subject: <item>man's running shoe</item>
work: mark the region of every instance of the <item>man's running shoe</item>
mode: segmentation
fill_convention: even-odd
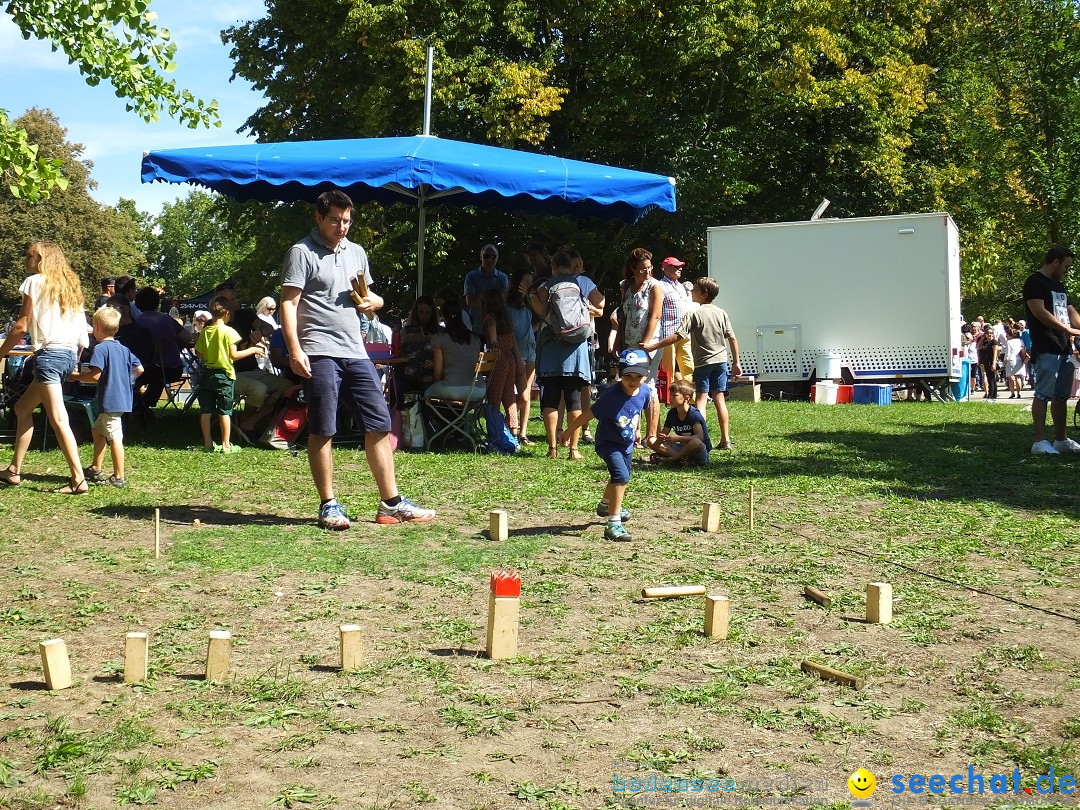
[[[318,524],[321,528],[336,531],[344,530],[350,528],[350,522],[344,509],[336,500],[332,500],[320,508]]]
[[[436,511],[422,508],[403,497],[397,505],[390,507],[381,502],[377,511],[376,520],[377,524],[394,524],[408,522],[431,522],[436,516]]]

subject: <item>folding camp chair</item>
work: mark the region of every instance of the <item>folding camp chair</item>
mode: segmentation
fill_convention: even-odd
[[[486,375],[490,373],[499,355],[498,349],[480,353],[475,369],[469,396],[463,400],[424,396],[424,402],[434,423],[427,442],[427,450],[431,451],[440,440],[445,448],[448,439],[458,437],[464,438],[474,453],[477,449],[478,442],[470,430],[470,423],[477,419],[486,394]]]
[[[203,365],[201,360],[192,348],[182,348],[181,353],[181,358],[184,364],[185,373],[184,380],[188,390],[183,406],[183,411],[188,411],[197,400]]]
[[[161,377],[166,398],[166,407],[171,406],[179,410],[181,406],[180,401],[181,392],[187,383],[187,374],[183,372],[178,379],[169,380],[169,370],[164,365],[162,359],[162,350],[160,341],[154,340],[154,366],[157,372]],[[183,362],[183,351],[180,356]]]

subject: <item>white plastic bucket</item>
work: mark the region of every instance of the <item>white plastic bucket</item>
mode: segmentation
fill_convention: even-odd
[[[818,379],[840,379],[842,375],[842,368],[841,366],[842,358],[839,353],[831,352],[822,352],[817,355],[816,374]]]
[[[839,385],[827,382],[816,382],[814,388],[814,401],[818,404],[833,405],[837,404]]]

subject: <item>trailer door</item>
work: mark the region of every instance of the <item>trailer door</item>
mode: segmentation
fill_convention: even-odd
[[[755,369],[744,368],[744,373],[752,374],[756,372],[758,382],[785,381],[807,377],[809,371],[803,357],[802,336],[802,327],[798,323],[784,325],[764,325],[756,327],[757,359],[759,367]]]

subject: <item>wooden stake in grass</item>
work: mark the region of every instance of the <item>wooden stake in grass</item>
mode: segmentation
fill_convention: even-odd
[[[893,599],[891,584],[883,582],[875,582],[867,584],[866,597],[866,619],[868,623],[875,623],[886,624],[892,621],[892,603]]]
[[[656,599],[671,598],[706,594],[706,590],[705,586],[695,585],[689,585],[685,586],[659,586],[643,588],[640,595],[644,599]]]
[[[126,634],[125,649],[124,683],[137,683],[146,681],[148,677],[148,632],[130,632]]]
[[[826,608],[830,607],[832,602],[831,598],[824,592],[812,586],[804,586],[804,597]]]
[[[704,503],[703,510],[702,524],[701,527],[704,532],[714,533],[719,530],[720,520],[720,504],[713,502]]]
[[[489,512],[489,536],[492,541],[505,541],[508,537],[508,512],[504,509],[496,509]]]
[[[160,508],[154,508],[154,521],[155,543],[155,559],[160,558]]]
[[[39,648],[46,687],[50,690],[59,690],[68,688],[72,686],[71,670],[65,640],[57,638],[45,641],[40,643]]]
[[[705,600],[704,635],[708,637],[722,640],[727,639],[729,630],[730,608],[730,601],[728,597],[716,594],[708,594]]]
[[[226,630],[210,630],[206,662],[205,681],[219,681],[224,678],[228,671],[231,646],[231,633]]]
[[[361,629],[359,625],[353,624],[344,624],[339,626],[341,670],[346,672],[353,671],[360,668],[362,664],[361,637]]]
[[[489,608],[487,627],[487,654],[489,659],[513,658],[517,653],[519,605],[521,589],[521,579],[518,572],[511,570],[501,570],[491,572],[490,583]]]
[[[755,503],[754,486],[750,484],[748,494],[748,523],[749,531],[753,532],[755,528]]]
[[[800,661],[800,668],[803,672],[817,674],[822,680],[828,680],[851,687],[856,690],[861,690],[865,684],[865,679],[852,675],[848,673],[806,660]]]

